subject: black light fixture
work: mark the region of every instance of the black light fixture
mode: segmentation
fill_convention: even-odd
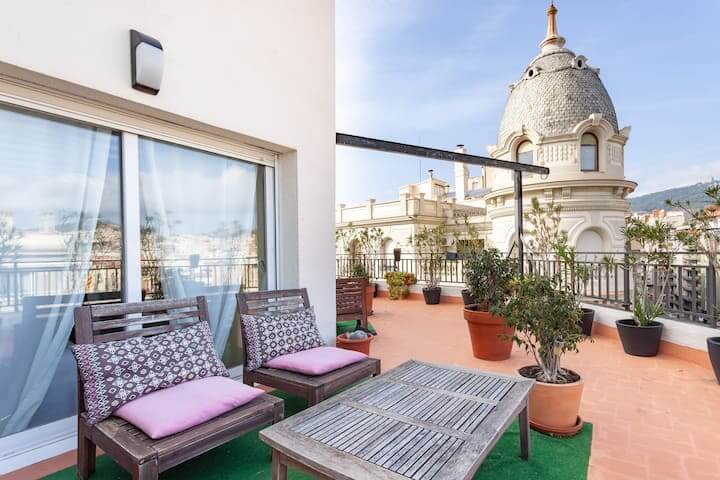
[[[135,30],[130,30],[131,63],[132,75],[132,88],[154,95],[158,94],[162,80],[164,63],[164,54],[162,44],[156,39]]]

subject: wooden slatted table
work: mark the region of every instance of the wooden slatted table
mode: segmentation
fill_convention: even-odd
[[[435,365],[411,360],[382,375],[365,382],[260,432],[260,438],[272,448],[273,480],[286,480],[288,467],[304,470],[322,479],[372,480],[448,480],[471,479],[493,447],[517,416],[520,424],[520,457],[527,460],[530,454],[528,396],[534,380],[456,367]]]

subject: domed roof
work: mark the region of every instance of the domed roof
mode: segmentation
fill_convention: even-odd
[[[568,133],[581,121],[586,120],[591,114],[598,113],[618,131],[617,117],[612,101],[599,76],[599,71],[588,66],[585,56],[577,56],[571,51],[563,47],[565,40],[557,34],[555,23],[555,9],[553,5],[549,11],[548,35],[541,45],[542,51],[528,66],[519,82],[511,86],[511,91],[500,124],[498,136],[498,145],[503,145],[510,134],[523,128],[533,129],[542,136],[547,136]]]

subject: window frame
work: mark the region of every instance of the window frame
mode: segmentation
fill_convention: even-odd
[[[582,134],[580,138],[580,147],[579,154],[580,172],[597,172],[600,170],[599,147],[599,138],[595,133],[587,131]],[[594,161],[594,168],[590,169],[584,168],[583,161],[583,147],[590,147],[590,146],[594,147],[595,156]],[[587,134],[594,138],[595,142],[594,144],[587,144],[583,143],[583,140]]]
[[[0,75],[0,107],[25,111],[55,118],[61,121],[108,129],[120,133],[121,217],[123,233],[122,276],[123,301],[141,301],[140,227],[138,137],[142,136],[255,164],[265,169],[265,210],[267,287],[270,291],[278,286],[280,249],[276,239],[279,226],[278,198],[279,184],[277,168],[280,152],[247,143],[229,132],[227,136],[216,134],[155,118],[78,96],[58,92],[49,88],[20,81],[11,81]],[[61,419],[0,438],[0,455],[0,472],[17,470],[75,448],[77,423],[73,416]],[[231,370],[233,377],[241,374],[241,367]]]

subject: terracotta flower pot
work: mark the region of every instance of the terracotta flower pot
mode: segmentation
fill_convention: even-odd
[[[507,326],[504,318],[485,311],[479,310],[476,304],[465,306],[463,313],[464,317],[467,322],[471,340],[473,355],[477,358],[494,361],[506,360],[510,357],[513,344],[511,338],[514,333],[514,328]]]
[[[373,299],[375,295],[375,290],[376,284],[370,282],[366,288],[366,293],[365,298],[366,296],[367,312],[368,316],[373,315]]]
[[[336,346],[344,349],[351,350],[363,353],[369,356],[370,352],[370,342],[375,338],[371,335],[364,339],[348,339],[346,334],[341,334],[336,337]]]
[[[570,436],[576,434],[582,427],[582,421],[579,415],[580,406],[584,384],[579,375],[575,374],[579,380],[572,383],[562,384],[551,384],[537,381],[530,394],[529,401],[530,423],[532,428],[541,432],[561,436]],[[520,375],[530,378],[536,378],[530,372],[538,367],[534,366],[527,366],[519,369]]]

